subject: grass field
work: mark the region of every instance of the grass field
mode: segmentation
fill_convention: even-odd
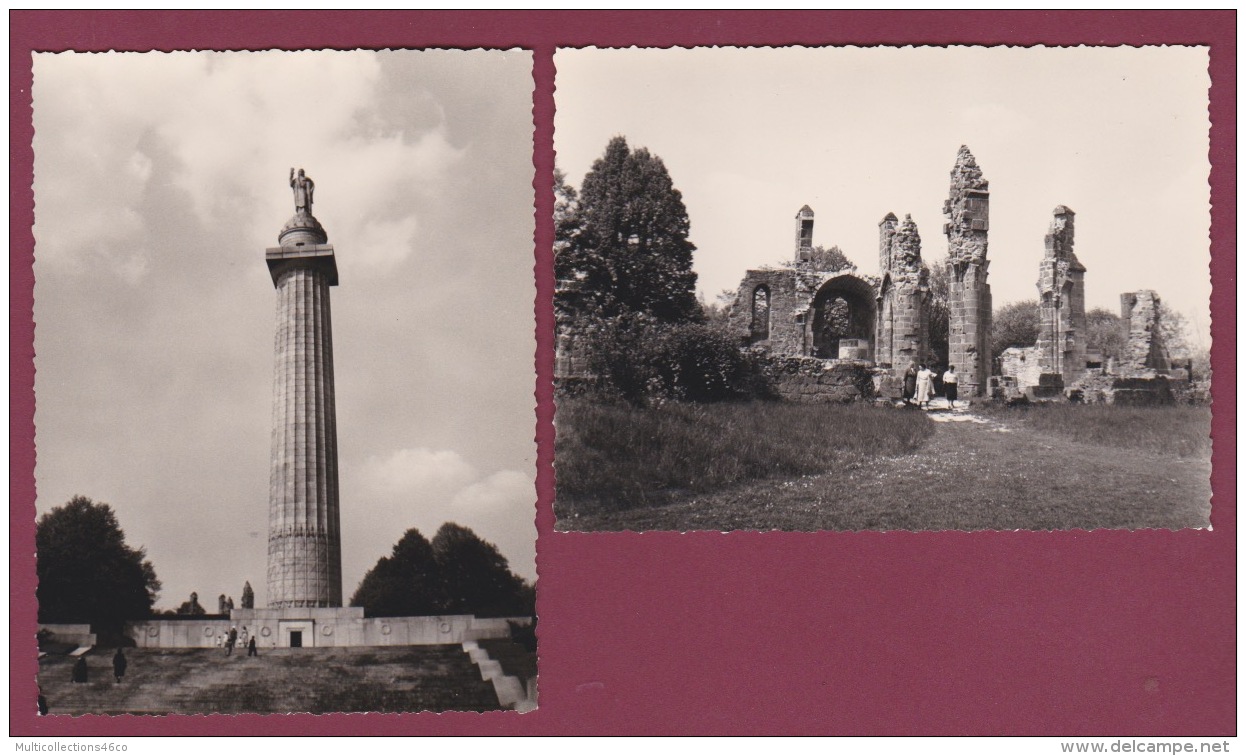
[[[764,402],[705,404],[668,403],[648,408],[601,404],[578,398],[558,401],[556,467],[559,505],[563,511],[598,512],[661,504],[686,493],[705,493],[750,480],[846,470],[874,456],[913,452],[933,433],[933,424],[922,412],[895,412],[864,405],[801,405]]]
[[[578,454],[581,415],[574,408],[559,419],[557,527],[572,530],[926,530],[1152,528],[1207,527],[1210,509],[1210,411],[1200,407],[1138,408],[1056,405],[1019,410],[974,408],[973,413],[927,413],[862,406],[828,407],[759,404],[753,405],[658,408],[640,415],[610,414],[615,426],[596,438],[590,457]],[[793,472],[791,460],[771,460],[770,467],[741,465],[731,439],[759,435],[780,435],[785,441],[774,454],[793,448],[803,465]],[[564,452],[579,464],[593,464],[591,496],[564,490]],[[670,485],[659,472],[668,457],[707,469],[693,484]],[[703,437],[686,430],[676,439],[663,429],[690,425],[705,429]],[[611,490],[630,485],[631,496],[611,498]],[[806,449],[833,449],[820,460]],[[720,470],[758,473],[723,475]]]
[[[1089,444],[1150,452],[1162,456],[1186,458],[1209,457],[1211,452],[1210,424],[1212,411],[1207,406],[1116,407],[1104,405],[1051,404],[1014,407],[999,407],[988,403],[974,410],[1001,422],[1017,424],[1021,427]]]

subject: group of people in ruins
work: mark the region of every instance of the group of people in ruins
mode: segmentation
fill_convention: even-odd
[[[938,372],[931,366],[914,362],[910,364],[904,375],[902,396],[905,406],[916,406],[920,409],[929,409],[931,400],[936,394],[935,382]],[[955,403],[958,398],[958,390],[959,378],[953,365],[949,365],[941,378],[943,395],[949,408],[955,408]]]

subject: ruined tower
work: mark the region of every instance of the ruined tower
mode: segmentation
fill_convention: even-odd
[[[313,182],[299,170],[297,178],[291,169],[291,185],[294,190],[296,213],[279,232],[279,247],[266,250],[266,260],[276,292],[275,363],[271,446],[267,586],[269,607],[341,607],[342,601],[338,473],[333,360],[329,288],[339,283],[334,251],[322,226],[312,214]]]
[[[1045,254],[1039,268],[1038,290],[1039,298],[1039,320],[1036,350],[1041,373],[1045,375],[1060,375],[1065,386],[1080,378],[1086,366],[1086,323],[1084,281],[1085,269],[1074,253],[1074,212],[1061,204],[1053,210],[1053,218],[1045,239]]]
[[[1157,372],[1167,371],[1170,366],[1170,360],[1160,330],[1161,301],[1156,292],[1151,290],[1121,293],[1121,318],[1127,341],[1125,352],[1117,368],[1117,374],[1124,376],[1152,376]]]
[[[944,213],[947,218],[944,228],[948,243],[949,320],[949,364],[954,365],[959,373],[964,396],[979,396],[984,393],[990,371],[990,348],[989,337],[992,313],[991,291],[987,280],[989,263],[987,256],[989,221],[989,184],[968,148],[961,145],[951,175],[949,199],[944,204]]]
[[[881,283],[878,298],[878,327],[876,335],[875,359],[878,364],[891,367],[901,374],[911,363],[929,360],[929,296],[928,271],[921,257],[921,240],[916,225],[908,214],[900,225],[895,215],[889,212],[879,224],[880,270]]]
[[[795,217],[796,223],[796,249],[795,262],[807,262],[811,260],[813,246],[812,239],[814,220],[814,213],[808,205],[804,205]]]

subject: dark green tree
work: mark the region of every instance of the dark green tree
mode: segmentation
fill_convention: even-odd
[[[241,594],[241,608],[246,609],[254,608],[254,592],[248,580],[246,581]]]
[[[1100,351],[1105,362],[1112,358],[1119,360],[1123,355],[1127,342],[1124,325],[1118,315],[1104,308],[1094,308],[1086,313],[1086,345],[1088,349],[1096,349]]]
[[[692,271],[693,244],[688,239],[690,224],[686,208],[662,160],[643,148],[632,151],[623,136],[613,138],[583,181],[578,195],[556,176],[556,208],[555,271],[557,279],[578,281],[579,306],[594,316],[607,318],[631,312],[647,314],[666,322],[699,320],[702,314],[694,292],[697,275]]]
[[[810,256],[812,262],[816,269],[825,271],[846,270],[856,270],[856,265],[850,261],[838,246],[828,248],[818,245],[812,248]]]
[[[1039,308],[1037,300],[1024,300],[1006,305],[996,310],[993,314],[990,334],[992,357],[999,358],[1003,351],[1011,347],[1031,347],[1037,342],[1039,327]]]
[[[175,612],[177,615],[194,616],[203,616],[207,614],[206,609],[198,602],[198,593],[192,592],[188,600],[179,605]]]
[[[950,317],[949,300],[949,287],[946,256],[929,267],[929,345],[935,364],[947,365],[949,350],[949,321]]]
[[[1189,359],[1193,351],[1190,346],[1192,330],[1186,317],[1178,311],[1172,309],[1161,301],[1158,308],[1159,312],[1159,332],[1165,349],[1174,361],[1183,361]]]
[[[440,571],[446,603],[446,610],[451,613],[467,613],[489,616],[522,615],[533,613],[534,608],[530,603],[531,593],[525,589],[525,582],[510,571],[508,561],[493,544],[483,540],[468,528],[452,523],[444,523],[432,541],[432,550]]]
[[[566,265],[570,258],[562,253],[574,246],[578,239],[579,233],[578,204],[578,194],[574,188],[566,182],[566,176],[561,170],[555,169],[554,180],[555,205],[554,209],[555,231],[555,259]],[[572,268],[562,271],[572,277],[575,272]]]
[[[416,529],[408,530],[394,547],[390,556],[381,558],[364,577],[350,601],[350,605],[364,607],[370,616],[418,616],[444,614],[472,614],[480,616],[521,616],[534,614],[533,592],[525,581],[511,573],[507,560],[493,545],[481,539],[468,528],[447,522],[441,527],[431,543]]]
[[[71,501],[42,515],[37,522],[36,533],[39,621],[53,623],[90,623],[98,633],[118,633],[126,621],[148,617],[161,587],[151,563],[145,559],[145,551],[125,545],[125,536],[111,507],[76,495]]]
[[[416,529],[409,529],[393,548],[390,557],[382,557],[374,567],[366,573],[350,602],[352,606],[364,606],[372,616],[420,616],[446,613],[446,602],[442,591],[440,569],[428,540]]]

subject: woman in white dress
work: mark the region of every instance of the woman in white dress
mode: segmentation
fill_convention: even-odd
[[[917,401],[919,408],[926,408],[933,393],[933,372],[924,364],[920,366],[917,378]]]

